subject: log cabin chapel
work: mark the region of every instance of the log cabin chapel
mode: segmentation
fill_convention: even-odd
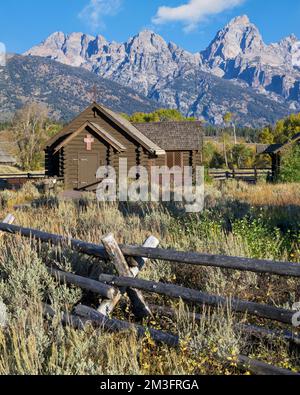
[[[45,167],[47,176],[60,178],[64,180],[65,189],[79,190],[92,189],[97,185],[96,173],[100,166],[113,166],[118,174],[119,158],[127,158],[129,169],[134,166],[143,166],[147,168],[151,166],[166,166],[170,168],[174,166],[190,166],[194,168],[201,165],[203,140],[202,123],[198,121],[146,123],[142,124],[131,123],[122,116],[105,107],[94,102],[47,143],[45,149]]]

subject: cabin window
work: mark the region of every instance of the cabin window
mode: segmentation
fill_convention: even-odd
[[[183,153],[179,151],[174,151],[176,152],[167,152],[167,155],[166,160],[167,164],[166,164],[168,168],[171,168],[175,166],[179,167],[183,167]]]

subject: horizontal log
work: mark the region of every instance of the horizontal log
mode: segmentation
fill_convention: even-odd
[[[291,342],[297,345],[300,345],[300,337],[292,332],[285,330],[273,330],[266,328],[248,324],[236,323],[238,324],[234,324],[234,329],[244,334],[255,337],[261,339],[282,339],[286,341]],[[165,306],[149,305],[150,308],[153,312],[173,318],[177,318],[177,312],[173,309]],[[199,321],[203,320],[203,316],[201,314],[193,313],[188,313],[188,317],[192,320]]]
[[[160,331],[143,327],[141,326],[114,319],[109,319],[95,310],[85,306],[77,306],[75,310],[77,315],[72,315],[68,313],[59,312],[62,324],[66,326],[70,326],[77,330],[84,330],[87,325],[91,325],[96,328],[103,328],[109,332],[120,332],[132,330],[135,330],[139,337],[143,337],[147,333],[149,333],[152,339],[157,342],[166,344],[172,347],[177,347],[179,344],[179,337]],[[259,375],[299,375],[288,370],[272,366],[260,361],[254,360],[242,355],[238,355],[236,362],[239,369],[249,371],[254,374]],[[57,314],[55,310],[50,306],[45,304],[43,307],[43,312],[44,316],[54,318]]]
[[[155,249],[136,246],[121,246],[121,250],[126,257],[141,257],[156,260],[163,260],[178,264],[178,263],[208,267],[215,267],[243,271],[248,271],[258,273],[266,273],[283,276],[300,277],[300,263],[283,262],[279,261],[262,260],[238,257],[223,256],[189,252],[183,252],[165,249]],[[34,238],[43,242],[48,242],[54,245],[61,245],[66,244],[76,251],[100,258],[107,261],[109,258],[103,246],[95,244],[88,243],[63,236],[48,233],[28,228],[0,223],[0,231],[15,234],[19,234],[24,237],[30,238]]]
[[[286,376],[300,376],[300,374],[298,373],[293,372],[289,370],[273,366],[260,361],[254,360],[240,354],[237,358],[237,366],[241,369],[246,370],[250,372],[255,375],[281,376],[283,375]]]
[[[63,246],[65,245],[77,251],[88,255],[97,257],[101,259],[108,260],[108,256],[105,251],[104,247],[94,244],[88,243],[78,240],[73,239],[69,237],[49,233],[41,231],[28,228],[0,223],[0,231],[2,231],[11,234],[19,234],[23,237],[31,239],[35,239],[40,241],[44,243],[49,243],[53,245]]]
[[[189,302],[216,307],[221,306],[225,307],[230,306],[233,311],[245,313],[263,318],[272,320],[292,325],[292,319],[295,312],[288,310],[246,301],[236,299],[232,298],[232,299],[205,293],[195,290],[171,284],[158,283],[151,281],[142,280],[134,278],[118,277],[107,275],[101,275],[99,280],[118,287],[131,287],[149,292],[183,300]]]
[[[102,327],[107,330],[111,332],[118,332],[131,330],[135,330],[140,338],[141,337],[145,336],[146,333],[149,333],[152,339],[157,342],[166,344],[173,347],[177,347],[179,344],[179,337],[174,335],[150,328],[146,328],[140,325],[132,324],[128,322],[115,319],[109,319],[104,315],[93,309],[82,305],[78,305],[75,309],[75,314],[93,323],[97,327]]]
[[[0,178],[10,178],[8,177],[15,178],[26,178],[41,177],[45,177],[45,173],[37,174],[25,173],[15,174],[11,173],[9,174],[0,174]]]
[[[53,318],[58,315],[60,316],[62,325],[72,327],[73,329],[80,330],[84,330],[87,325],[91,322],[85,319],[81,319],[80,317],[72,315],[68,313],[62,312],[56,312],[50,305],[44,304],[43,307],[43,316],[49,318],[47,317]]]
[[[194,252],[183,252],[165,249],[151,249],[135,246],[122,246],[121,248],[124,255],[128,257],[135,256],[140,256],[154,260],[162,260],[177,263],[181,263],[198,266],[214,267],[259,273],[266,273],[283,276],[300,277],[300,263],[296,263],[253,259],[247,258],[205,254]]]
[[[82,289],[98,294],[108,299],[112,299],[118,295],[119,291],[113,287],[97,281],[87,278],[79,276],[69,273],[49,268],[48,271],[51,275],[57,279],[60,283],[65,284],[71,284],[77,286]]]
[[[293,343],[297,345],[300,345],[300,337],[292,332],[285,330],[273,330],[248,324],[236,324],[235,329],[239,330],[243,333],[259,338],[280,339]]]

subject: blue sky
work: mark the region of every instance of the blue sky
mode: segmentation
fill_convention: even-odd
[[[267,43],[276,41],[294,32],[300,40],[300,0],[294,0],[160,0],[1,0],[0,5],[1,20],[0,27],[0,41],[5,44],[9,52],[21,53],[43,40],[54,31],[63,31],[67,33],[78,31],[93,34],[103,34],[108,40],[123,41],[145,28],[151,29],[162,35],[166,40],[175,42],[186,49],[194,52],[204,49],[214,37],[217,30],[221,28],[232,18],[238,15],[247,14],[254,23],[258,25]]]

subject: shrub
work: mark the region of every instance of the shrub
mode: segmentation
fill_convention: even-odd
[[[291,182],[300,182],[300,145],[297,145],[291,149],[284,155],[280,174],[279,179],[282,182],[290,183]]]
[[[7,209],[10,201],[12,197],[12,192],[6,190],[0,193],[0,208],[3,210]]]

